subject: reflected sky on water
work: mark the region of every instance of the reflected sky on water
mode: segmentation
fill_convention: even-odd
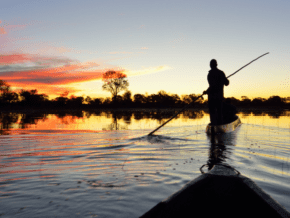
[[[1,134],[15,134],[24,133],[24,131],[18,131],[21,130],[51,130],[49,131],[58,130],[56,131],[63,130],[95,131],[104,130],[126,130],[155,129],[174,115],[177,110],[156,110],[152,111],[146,110],[141,110],[139,111],[77,111],[47,112],[46,113],[38,112],[17,113],[13,112],[1,112],[0,120]],[[252,111],[245,111],[238,113],[244,123],[248,123],[267,126],[277,126],[283,128],[290,128],[290,112],[285,110],[279,111],[269,111],[256,110]],[[209,121],[208,113],[201,110],[197,111],[192,110],[183,112],[167,124],[167,126],[178,127],[176,126],[191,125],[196,125],[207,124]]]
[[[172,121],[156,132],[152,138],[146,135],[171,117],[173,111],[153,111],[149,112],[144,110],[131,112],[86,112],[79,111],[67,113],[63,112],[53,114],[49,113],[44,114],[38,112],[22,114],[10,113],[1,113],[0,160],[0,214],[4,217],[120,217],[138,217],[162,200],[166,198],[185,184],[200,175],[200,166],[208,165],[202,170],[206,171],[217,163],[224,163],[233,166],[243,175],[248,177],[255,181],[261,188],[289,210],[290,150],[290,115],[289,111],[256,112],[244,112],[239,113],[242,123],[234,132],[216,136],[213,141],[204,131],[209,120],[208,114],[202,111],[188,111]]]

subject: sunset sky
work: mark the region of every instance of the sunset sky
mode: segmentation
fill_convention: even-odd
[[[134,94],[156,93],[161,90],[174,94],[200,94],[208,88],[207,76],[210,60],[214,58],[218,61],[218,67],[228,76],[244,65],[266,52],[271,52],[230,78],[230,85],[225,88],[225,97],[269,97],[273,95],[284,97],[290,96],[290,0],[259,0],[228,1],[162,0],[147,1],[125,0],[56,0],[7,0],[1,2],[0,13],[0,79],[8,82],[14,90],[23,89],[38,89],[39,93],[45,93],[54,98],[67,91],[69,95],[99,97],[110,97],[110,93],[102,90],[102,74],[108,70],[123,71],[128,77],[130,91]]]

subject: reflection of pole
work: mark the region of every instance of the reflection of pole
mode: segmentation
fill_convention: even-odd
[[[118,130],[118,126],[117,117],[116,113],[113,112],[113,122],[115,126],[115,130]]]
[[[185,106],[185,107],[180,110],[173,116],[167,121],[157,128],[148,134],[148,136],[150,136],[155,132],[166,124],[174,118],[180,113],[190,106],[190,105],[203,96],[205,94],[203,94],[199,96],[193,101],[189,104]]]

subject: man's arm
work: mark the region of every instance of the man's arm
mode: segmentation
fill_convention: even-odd
[[[223,72],[224,76],[225,80],[224,78],[224,83],[227,87],[229,85],[229,81],[226,77],[224,73]]]

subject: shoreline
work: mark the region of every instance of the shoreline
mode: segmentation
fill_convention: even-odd
[[[50,114],[61,112],[78,112],[83,111],[92,112],[96,111],[101,112],[107,112],[105,111],[114,112],[123,112],[121,111],[130,112],[177,112],[183,109],[181,108],[94,108],[96,109],[90,108],[77,108],[73,109],[11,109],[0,109],[0,113],[37,113],[41,112],[46,113],[52,113]],[[238,114],[240,112],[246,112],[265,111],[263,112],[270,111],[289,111],[290,109],[289,108],[265,107],[267,108],[253,107],[246,108],[244,107],[237,107]],[[208,108],[202,107],[198,107],[194,108],[188,108],[183,111],[203,111],[207,113],[208,113]]]

